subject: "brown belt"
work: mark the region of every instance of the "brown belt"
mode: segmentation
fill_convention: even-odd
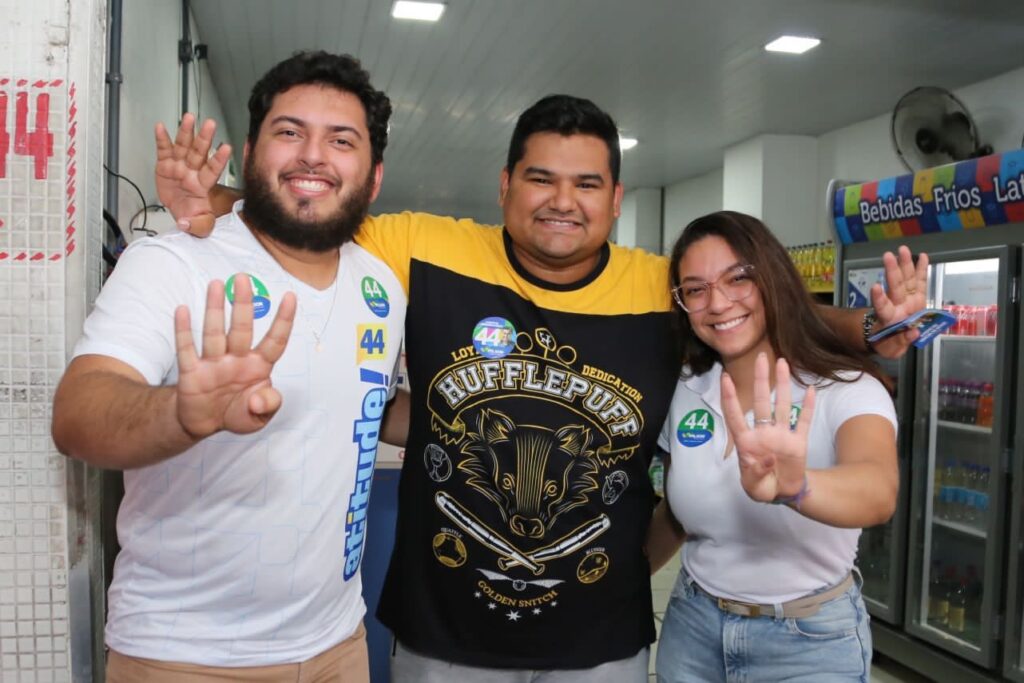
[[[824,591],[781,603],[781,618],[804,618],[812,616],[818,612],[822,604],[845,593],[853,584],[853,576],[851,572],[837,585]],[[776,610],[775,605],[750,603],[722,598],[709,593],[693,581],[693,586],[712,599],[722,611],[745,617],[776,616]]]

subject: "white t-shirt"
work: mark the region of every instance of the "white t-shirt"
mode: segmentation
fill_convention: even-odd
[[[125,655],[215,666],[260,666],[307,660],[353,634],[365,612],[358,572],[381,413],[390,394],[403,333],[406,297],[400,284],[385,264],[352,242],[342,246],[336,285],[320,292],[289,276],[255,239],[237,215],[239,204],[233,213],[218,220],[213,236],[200,240],[181,233],[134,243],[124,254],[97,300],[73,355],[98,354],[114,357],[136,368],[151,385],[173,385],[178,381],[172,318],[176,305],[189,305],[195,342],[200,346],[207,285],[212,278],[226,281],[241,270],[254,278],[254,345],[265,335],[285,291],[297,293],[299,311],[285,351],[270,377],[284,398],[280,411],[263,430],[249,435],[217,433],[188,450],[157,465],[125,472],[125,495],[116,521],[120,546],[110,590],[106,644]],[[322,350],[316,351],[315,334],[320,336]]]
[[[688,534],[682,550],[682,565],[700,586],[715,596],[756,603],[773,604],[797,598],[841,581],[854,565],[860,529],[840,529],[811,520],[786,506],[755,502],[743,491],[735,450],[725,458],[728,436],[720,398],[721,365],[716,364],[708,373],[679,381],[658,445],[671,454],[671,464],[665,486],[669,504]],[[834,382],[817,388],[816,405],[810,428],[807,469],[824,469],[836,464],[834,434],[844,422],[860,414],[878,414],[897,426],[893,402],[880,381],[866,374],[850,383]],[[791,382],[793,407],[802,406],[805,388]]]

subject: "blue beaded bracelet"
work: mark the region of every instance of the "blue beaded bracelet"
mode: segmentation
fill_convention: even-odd
[[[772,504],[783,505],[794,504],[797,511],[801,511],[801,506],[804,499],[810,492],[808,485],[808,478],[805,472],[801,489],[794,496],[780,496],[771,501]]]

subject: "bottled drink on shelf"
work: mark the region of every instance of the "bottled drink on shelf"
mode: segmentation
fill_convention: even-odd
[[[963,383],[957,380],[950,380],[947,416],[947,420],[954,422],[960,422],[963,408],[964,396],[964,388]]]
[[[985,336],[996,336],[998,329],[998,304],[993,304],[988,306],[987,306],[986,317]]]
[[[959,475],[952,459],[948,459],[942,474],[942,484],[939,517],[949,520],[954,519],[955,514],[956,496],[956,490],[959,484]]]
[[[994,387],[992,383],[984,383],[977,400],[977,407],[975,423],[980,426],[991,427],[993,422],[994,398]]]
[[[964,634],[966,623],[966,617],[968,598],[967,580],[963,579],[959,581],[954,581],[948,599],[948,614],[947,627],[950,632],[960,634]]]
[[[978,408],[978,403],[981,392],[981,383],[977,382],[967,382],[966,387],[963,417],[963,422],[967,424],[975,424]]]
[[[972,524],[976,523],[977,519],[977,511],[976,502],[978,494],[978,486],[979,476],[978,471],[979,467],[973,464],[969,463],[965,465],[966,475],[964,485],[962,488],[961,519],[965,522]]]
[[[950,380],[946,378],[940,378],[938,382],[937,413],[938,420],[949,420],[950,387]]]
[[[936,560],[933,564],[929,584],[929,597],[928,620],[933,626],[945,627],[948,622],[948,612],[949,608],[948,591],[942,576],[942,566],[940,561]]]
[[[980,528],[984,529],[987,525],[989,504],[989,495],[990,467],[986,466],[979,467],[978,490],[975,499],[975,504],[977,509],[976,516],[975,525]]]

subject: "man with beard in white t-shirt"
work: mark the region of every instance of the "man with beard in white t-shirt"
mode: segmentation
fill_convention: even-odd
[[[272,68],[253,88],[245,156],[246,197],[218,222],[215,237],[201,241],[182,234],[138,241],[127,250],[100,295],[54,398],[53,437],[61,452],[100,467],[125,470],[125,496],[118,514],[119,553],[109,591],[107,681],[324,680],[362,683],[369,681],[359,570],[370,484],[378,439],[404,439],[403,427],[390,432],[381,425],[384,409],[393,394],[406,302],[402,286],[383,262],[351,241],[380,189],[391,106],[386,96],[373,88],[357,59],[321,53],[300,53]],[[224,332],[225,298],[229,302],[231,327]]]

